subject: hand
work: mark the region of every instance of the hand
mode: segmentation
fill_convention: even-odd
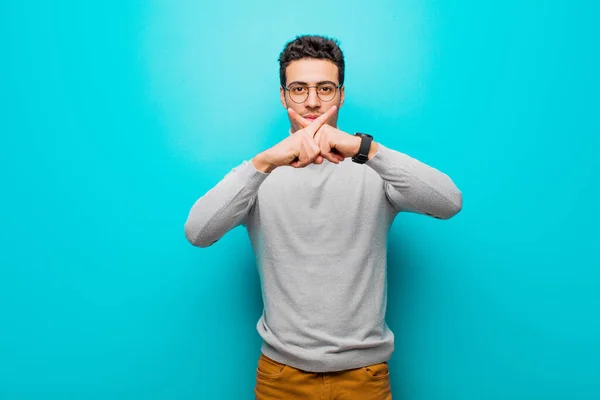
[[[291,166],[295,168],[302,168],[312,163],[321,164],[323,160],[319,146],[315,138],[319,129],[337,111],[337,107],[335,106],[311,122],[304,120],[307,123],[299,130],[274,146],[257,156],[257,163],[269,165],[268,171],[280,166]]]
[[[356,155],[360,148],[361,138],[344,132],[326,124],[322,124],[316,133],[315,140],[318,144],[321,156],[333,163],[338,163],[342,161],[347,157],[352,157]],[[310,122],[291,109],[288,109],[288,113],[293,121],[303,127],[312,126]]]

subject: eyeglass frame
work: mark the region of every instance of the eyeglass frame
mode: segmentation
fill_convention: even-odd
[[[337,94],[337,91],[344,85],[342,84],[333,87],[335,88],[335,93],[333,97],[329,100],[324,100],[319,96],[318,89],[319,86],[327,84],[333,84],[335,85],[334,82],[329,81],[326,81],[322,82],[318,83],[320,84],[310,86],[306,85],[300,85],[307,88],[308,89],[312,88],[316,88],[317,90],[317,96],[321,101],[325,102],[329,102],[334,100]],[[306,99],[301,102],[297,102],[292,98],[291,93],[289,94],[290,98],[293,102],[297,104],[301,104],[307,101],[310,95],[310,89],[306,95]],[[284,85],[281,85],[282,88],[287,91],[290,92],[290,88]],[[294,82],[291,84],[295,84],[298,82]]]

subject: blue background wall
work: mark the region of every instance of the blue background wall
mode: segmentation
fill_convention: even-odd
[[[398,216],[390,235],[388,323],[396,335],[396,350],[390,362],[394,399],[600,399],[600,285],[598,188],[599,104],[597,8],[592,1],[402,1],[294,3],[277,1],[204,3],[191,1],[33,2],[4,1],[0,5],[0,132],[1,220],[0,285],[0,399],[251,399],[260,342],[255,326],[263,308],[252,249],[243,228],[234,229],[210,249],[196,249],[186,242],[182,228],[192,203],[220,180],[231,168],[286,137],[287,117],[278,100],[278,55],[286,42],[303,33],[318,33],[338,37],[347,59],[346,104],[341,110],[340,127],[349,132],[365,130],[389,147],[402,151],[449,174],[464,194],[463,212],[447,222],[410,214]]]

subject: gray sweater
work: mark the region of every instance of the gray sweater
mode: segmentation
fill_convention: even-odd
[[[403,153],[387,148],[379,143],[378,152],[365,164],[356,164],[349,157],[337,165],[326,160],[320,165],[312,164],[304,168],[280,167],[269,173],[259,172],[251,161],[246,161],[234,168],[214,187],[194,203],[184,227],[187,239],[195,246],[204,247],[212,245],[231,229],[241,224],[246,227],[255,255],[260,278],[264,309],[256,328],[263,340],[261,350],[266,356],[299,369],[314,372],[328,372],[356,368],[389,360],[394,349],[394,335],[385,322],[387,298],[387,235],[395,217],[400,211],[420,213],[440,219],[449,219],[462,209],[462,194],[447,175]]]

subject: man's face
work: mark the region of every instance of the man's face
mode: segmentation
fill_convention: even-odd
[[[320,59],[299,59],[291,62],[286,69],[286,85],[288,88],[297,83],[310,86],[315,86],[327,82],[333,83],[333,86],[339,86],[338,75],[338,68],[334,63],[328,60]],[[304,102],[298,103],[292,100],[290,92],[280,87],[280,99],[282,104],[286,109],[291,108],[300,115],[310,121],[312,121],[335,105],[340,109],[344,101],[344,87],[335,90],[335,95],[331,100],[327,101],[322,100],[317,94],[317,87],[308,88],[308,96]],[[337,127],[338,111],[326,122],[333,127]],[[293,132],[303,128],[294,121],[290,120]],[[327,98],[325,94],[328,88],[323,88],[321,96]]]

